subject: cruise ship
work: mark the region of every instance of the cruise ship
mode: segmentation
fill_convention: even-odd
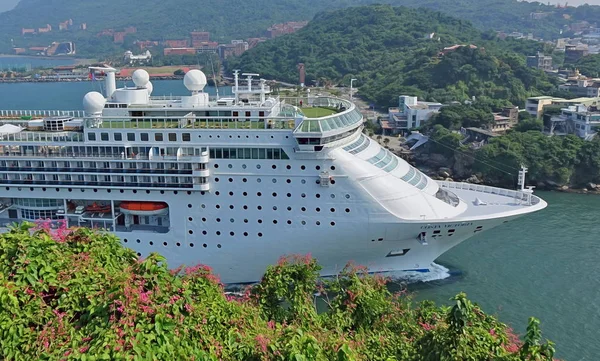
[[[231,96],[213,98],[205,91],[206,77],[201,70],[190,70],[182,80],[190,95],[178,97],[152,96],[153,87],[145,70],[134,71],[133,86],[116,89],[114,68],[101,68],[105,76],[105,94],[90,92],[83,97],[83,111],[0,111],[0,225],[42,219],[65,220],[69,227],[88,227],[115,233],[125,245],[144,258],[154,251],[165,256],[170,267],[202,263],[211,266],[224,283],[246,283],[259,281],[267,266],[275,263],[283,255],[310,253],[323,266],[322,275],[334,275],[350,261],[366,266],[372,272],[405,271],[429,271],[438,256],[470,237],[547,206],[526,184],[523,171],[518,191],[488,186],[433,180],[363,133],[365,119],[355,104],[342,98],[311,96],[288,98],[273,94],[259,74],[235,73]],[[303,112],[315,115],[315,107],[328,112],[322,117],[307,117]]]

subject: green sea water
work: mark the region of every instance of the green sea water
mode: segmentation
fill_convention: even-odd
[[[409,286],[417,300],[431,299],[440,304],[450,304],[449,298],[462,291],[483,307],[486,312],[494,314],[523,335],[529,316],[541,319],[543,336],[555,342],[559,358],[571,361],[600,361],[600,215],[600,196],[542,192],[537,192],[550,204],[545,210],[519,219],[469,239],[442,256],[437,262],[451,270],[451,277]],[[73,83],[36,83],[0,84],[0,109],[82,109],[82,97],[87,91],[100,90],[100,84],[88,82]],[[181,81],[155,81],[154,94],[184,95],[188,93]],[[419,277],[435,278],[435,273]],[[230,89],[221,88],[219,93],[223,94]],[[214,88],[207,89],[210,93],[214,93]]]

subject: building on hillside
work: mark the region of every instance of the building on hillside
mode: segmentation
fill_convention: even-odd
[[[34,34],[36,33],[36,29],[30,28],[22,28],[21,30],[22,36],[26,35],[27,34]]]
[[[189,47],[189,40],[187,39],[170,39],[168,40],[164,40],[162,43],[163,46],[171,48],[185,48]]]
[[[446,47],[438,54],[441,56],[447,55],[447,54],[455,51],[459,49],[467,46],[471,49],[477,49],[478,47],[472,44],[467,45],[461,44],[457,44],[455,45],[447,47]]]
[[[22,48],[14,47],[13,49],[12,47],[13,54],[18,55],[23,54],[27,52],[27,50],[26,48]]]
[[[124,63],[129,65],[136,64],[147,64],[151,62],[152,58],[152,56],[149,50],[146,50],[145,52],[141,54],[135,55],[130,51],[126,51],[124,54]]]
[[[71,19],[69,19],[63,22],[59,23],[59,30],[66,30],[70,29],[73,25],[73,20]]]
[[[135,40],[137,41],[134,41],[134,45],[140,50],[144,50],[145,49],[154,47],[159,45],[159,42],[157,41],[144,40],[146,41]]]
[[[561,109],[561,115],[551,117],[551,125],[550,134],[555,135],[574,134],[586,140],[592,140],[596,135],[600,129],[600,111],[597,104],[587,106],[582,104],[569,106],[569,107]]]
[[[543,19],[547,17],[552,13],[548,12],[541,12],[537,11],[535,12],[531,12],[530,15],[530,19],[535,20],[539,20]]]
[[[205,53],[218,53],[219,45],[217,42],[205,42],[198,45],[199,46],[194,46],[198,54]]]
[[[543,116],[544,107],[554,105],[559,105],[564,107],[573,106],[579,104],[587,105],[591,105],[595,103],[600,103],[600,97],[582,97],[571,99],[567,99],[548,96],[539,96],[537,97],[531,97],[527,99],[526,104],[526,111],[533,116],[539,119]]]
[[[79,25],[79,29],[84,31],[87,30],[87,23],[82,23]]]
[[[105,36],[113,36],[114,32],[115,33],[114,29],[104,29],[98,33],[97,34],[98,37]]]
[[[248,38],[247,40],[249,49],[253,48],[258,45],[258,44],[267,40],[267,38],[263,37],[259,37],[261,38]]]
[[[38,28],[37,32],[40,33],[47,33],[52,31],[52,26],[50,24],[46,24],[46,27],[42,28]]]
[[[196,49],[194,48],[185,47],[182,47],[178,48],[166,48],[162,51],[164,56],[177,55],[195,55],[196,53]]]
[[[580,79],[570,79],[564,84],[559,85],[559,90],[569,92],[575,96],[580,97],[588,97],[593,98],[600,97],[600,79],[578,78]]]
[[[405,134],[411,129],[420,127],[425,122],[431,118],[434,114],[438,112],[443,105],[440,103],[418,101],[417,96],[409,96],[403,95],[399,97],[399,107],[388,108],[388,119],[380,121],[383,131],[385,135]]]
[[[133,26],[129,26],[124,29],[124,32],[127,34],[132,34],[137,33],[137,28]]]
[[[547,56],[542,53],[538,52],[535,56],[528,56],[527,59],[527,66],[539,69],[546,71],[552,71],[553,69],[552,62],[553,60],[551,56]]]
[[[506,107],[499,113],[493,113],[494,122],[487,127],[487,129],[495,133],[503,133],[515,126],[518,122],[519,107]]]
[[[230,44],[220,44],[218,49],[219,57],[224,60],[232,56],[239,56],[243,53],[248,50],[249,47],[247,42],[242,40],[232,40]]]
[[[124,43],[125,40],[125,36],[128,34],[124,32],[115,32],[113,35],[113,42],[117,44],[121,44]]]
[[[575,45],[571,44],[567,44],[565,47],[565,62],[575,63],[580,59],[588,55],[589,55],[589,48],[587,44],[581,44]]]
[[[210,42],[210,34],[209,32],[197,31],[192,31],[194,32],[190,32],[191,43],[192,47],[200,47],[203,45],[202,44]]]
[[[298,22],[291,22],[276,24],[273,25],[267,29],[267,38],[273,38],[287,34],[293,33],[304,27],[308,24],[308,21],[300,21]]]

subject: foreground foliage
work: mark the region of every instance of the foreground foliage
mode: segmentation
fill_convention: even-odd
[[[551,342],[542,343],[537,320],[531,319],[524,341],[519,341],[505,325],[483,312],[462,294],[456,296],[452,307],[437,307],[432,303],[411,304],[407,296],[390,294],[382,278],[369,276],[361,268],[349,266],[335,279],[324,281],[318,278],[319,265],[310,256],[282,258],[278,264],[268,268],[261,282],[235,298],[225,294],[222,286],[207,266],[199,266],[169,270],[162,257],[154,254],[144,260],[138,260],[134,252],[122,247],[117,238],[109,234],[99,234],[87,229],[68,230],[61,228],[53,230],[48,222],[32,232],[31,224],[24,224],[0,236],[0,358],[8,360],[56,360],[63,359],[100,360],[124,359],[145,360],[386,360],[551,360],[554,352]],[[320,292],[319,302],[327,304],[326,312],[316,313],[314,292]]]

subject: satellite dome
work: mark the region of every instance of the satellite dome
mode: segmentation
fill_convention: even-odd
[[[189,91],[195,92],[203,90],[207,83],[207,79],[205,75],[202,71],[195,69],[188,71],[185,75],[184,80],[184,84]]]
[[[153,90],[153,85],[149,80],[145,87],[147,89],[149,97],[152,94]]]
[[[149,76],[148,72],[142,69],[136,69],[132,75],[132,79],[136,87],[144,88],[147,84],[149,81]]]
[[[84,96],[83,103],[84,110],[87,115],[101,113],[104,107],[106,100],[102,94],[98,92],[89,92]]]

